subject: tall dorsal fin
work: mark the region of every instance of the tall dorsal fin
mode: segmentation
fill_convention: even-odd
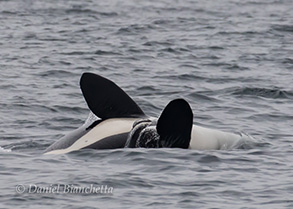
[[[84,97],[87,103],[90,110],[97,116],[102,119],[116,118],[129,117],[140,117],[145,115],[138,105],[119,87],[113,82],[101,76],[91,73],[84,73],[81,77],[80,82],[80,86]]]
[[[191,109],[188,103],[183,99],[177,99],[172,101],[166,106],[158,120],[157,125],[157,131],[160,136],[160,146],[164,147],[181,148],[188,148],[190,143],[192,126],[193,120],[193,114]]]

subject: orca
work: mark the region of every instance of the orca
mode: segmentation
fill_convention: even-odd
[[[227,149],[235,147],[243,141],[253,139],[249,135],[226,132],[203,127],[193,124],[193,114],[190,105],[183,99],[176,99],[170,102],[164,109],[158,119],[146,116],[139,106],[119,87],[113,82],[101,76],[91,73],[85,73],[81,76],[80,83],[81,91],[90,110],[89,117],[81,127],[66,135],[45,150],[45,154],[62,154],[86,148],[97,149],[137,148],[176,148],[202,150],[208,150]]]
[[[151,119],[147,118],[138,120],[134,123],[133,128],[129,134],[125,146],[127,148],[177,148],[201,150],[210,150],[227,149],[235,147],[245,140],[251,139],[250,136],[239,133],[239,134],[225,132],[203,127],[197,125],[193,125],[193,113],[188,103],[183,99],[175,99],[168,104],[163,111],[159,119]]]
[[[108,149],[123,148],[127,139],[128,134],[132,128],[133,123],[139,119],[147,117],[136,103],[119,87],[113,82],[101,76],[91,73],[85,73],[81,75],[80,83],[80,87],[83,95],[88,106],[91,111],[87,120],[81,127],[66,135],[46,149],[44,154],[61,154],[73,151],[87,148],[98,149]]]

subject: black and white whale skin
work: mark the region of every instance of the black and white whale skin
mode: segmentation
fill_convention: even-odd
[[[203,127],[196,125],[192,125],[193,121],[193,116],[192,111],[188,103],[182,99],[177,99],[172,101],[167,105],[158,119],[147,117],[137,104],[120,88],[113,82],[101,76],[91,73],[84,73],[81,78],[80,85],[83,95],[91,112],[85,124],[79,128],[65,136],[46,149],[45,154],[61,154],[86,148],[99,149],[134,148],[159,148],[163,147],[170,148],[177,148],[203,150],[226,149],[232,148],[243,141],[252,140],[253,138],[247,135],[230,133]]]
[[[91,111],[89,116],[84,125],[63,137],[45,150],[45,154],[60,154],[87,148],[98,149],[107,149],[124,148],[128,135],[132,128],[134,122],[139,119],[147,117],[137,104],[119,87],[111,81],[98,75],[91,73],[85,73],[81,76],[80,83],[80,87],[88,106]]]
[[[251,137],[247,135],[230,133],[212,129],[201,127],[196,125],[192,125],[193,121],[193,113],[188,103],[183,99],[175,99],[168,104],[163,111],[159,119],[152,119],[148,118],[139,120],[134,123],[133,128],[129,134],[125,146],[127,148],[177,148],[202,150],[225,149],[234,147],[242,141],[251,139]]]

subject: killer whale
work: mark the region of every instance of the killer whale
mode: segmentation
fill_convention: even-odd
[[[81,127],[66,135],[45,150],[45,154],[61,154],[73,151],[87,148],[98,149],[133,148],[137,147],[154,148],[164,147],[203,150],[220,149],[231,148],[244,140],[251,139],[248,135],[225,132],[203,127],[196,125],[192,125],[193,116],[192,111],[188,103],[182,99],[177,99],[170,102],[163,111],[159,119],[149,118],[139,107],[124,91],[113,82],[101,76],[91,73],[85,73],[81,76],[80,83],[80,87],[83,95],[88,106],[91,111],[87,120]]]
[[[239,133],[239,134],[225,132],[203,127],[197,125],[193,125],[193,114],[188,102],[183,99],[174,99],[167,105],[158,119],[153,119],[147,118],[141,119],[135,122],[132,129],[129,134],[124,148],[177,148],[203,150],[212,150],[232,148],[239,144],[245,140],[251,139],[250,136]]]
[[[61,138],[46,149],[44,154],[60,154],[87,148],[98,149],[108,149],[123,148],[125,144],[128,134],[132,128],[133,123],[140,118],[145,118],[146,116],[140,108],[124,91],[113,82],[101,76],[91,73],[85,73],[81,75],[80,83],[80,87],[83,95],[88,106],[91,111],[87,120],[82,126]]]
[[[232,133],[214,129],[204,127],[196,125],[192,125],[191,134],[191,138],[184,140],[189,143],[188,149],[201,150],[214,150],[229,149],[236,148],[243,143],[247,141],[256,141],[252,137],[246,134],[242,133]],[[139,125],[134,127],[130,132],[127,139],[125,144],[125,148],[160,148],[164,147],[171,148],[181,148],[186,149],[186,146],[179,145],[179,146],[166,145],[164,146],[160,145],[159,139],[160,135],[158,134],[157,127],[157,119],[140,119],[136,121]]]

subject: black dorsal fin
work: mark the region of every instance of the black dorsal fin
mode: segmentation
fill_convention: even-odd
[[[160,140],[159,143],[161,147],[184,148],[188,148],[190,143],[192,126],[193,120],[193,114],[191,109],[188,103],[183,99],[177,99],[172,101],[166,106],[158,120],[157,127],[157,131],[160,136]]]
[[[113,82],[101,76],[91,73],[84,73],[81,77],[80,82],[80,86],[84,97],[87,103],[90,110],[97,116],[102,119],[116,118],[129,117],[140,117],[145,115],[138,105],[119,87]]]

